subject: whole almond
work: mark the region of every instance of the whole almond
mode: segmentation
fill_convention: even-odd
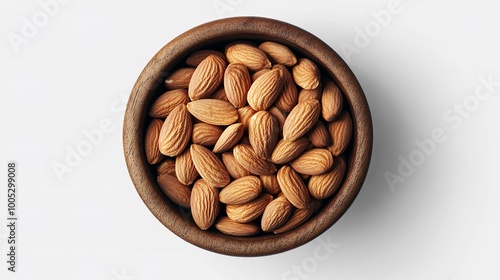
[[[265,69],[263,69],[256,72],[251,75],[251,79],[252,83],[258,78],[264,74],[272,70],[267,68]]]
[[[203,179],[199,179],[193,186],[190,202],[191,207],[191,211],[193,219],[198,226],[203,230],[208,229],[215,221],[219,213],[219,190],[209,184]]]
[[[250,118],[258,111],[253,110],[250,106],[246,106],[238,109],[238,113],[239,117],[238,118],[238,122],[243,123],[246,130],[247,129],[248,129]]]
[[[287,47],[281,44],[273,42],[267,41],[259,45],[259,49],[263,50],[273,63],[282,64],[286,66],[292,66],[296,64],[297,60],[295,54]]]
[[[278,97],[283,87],[282,77],[282,73],[280,69],[275,69],[263,74],[253,82],[248,92],[247,97],[248,104],[256,111],[265,110],[271,106],[275,101]]]
[[[325,83],[322,95],[321,103],[322,107],[322,116],[325,121],[330,122],[337,118],[341,112],[343,104],[343,99],[342,94],[340,90],[336,84],[332,80]]]
[[[187,89],[189,85],[192,76],[194,72],[195,68],[191,67],[183,67],[185,68],[180,68],[176,70],[169,75],[167,77],[164,82],[165,86],[167,90],[178,89]]]
[[[224,216],[219,219],[215,224],[215,227],[222,233],[234,236],[249,236],[258,234],[260,231],[260,227],[254,223],[240,223],[233,221],[228,217]]]
[[[176,156],[180,154],[184,150],[188,143],[191,137],[192,129],[192,123],[191,116],[188,111],[185,104],[181,104],[176,106],[168,116],[162,126],[159,137],[159,148],[162,154],[169,156]]]
[[[280,187],[284,195],[295,207],[300,209],[309,207],[310,199],[309,193],[302,179],[298,173],[293,169],[285,164],[279,171],[278,169],[277,177]]]
[[[222,154],[222,160],[232,178],[237,179],[246,176],[251,175],[251,173],[238,163],[238,162],[234,157],[233,152],[226,152]]]
[[[237,43],[229,46],[226,50],[226,57],[230,63],[240,63],[244,65],[251,71],[256,71],[271,67],[271,62],[263,51],[249,44],[241,43]]]
[[[238,163],[251,173],[257,175],[269,175],[275,172],[276,168],[274,164],[258,156],[250,145],[244,144],[238,144],[233,148],[233,152],[234,156]]]
[[[149,115],[154,118],[166,118],[171,112],[174,108],[181,104],[186,104],[190,101],[187,92],[187,90],[183,89],[174,89],[176,90],[171,90],[164,93],[157,98],[153,103],[150,108]]]
[[[234,221],[240,223],[247,223],[252,221],[256,219],[261,216],[264,211],[266,207],[273,199],[272,195],[264,193],[255,199],[249,202],[241,204],[230,204],[226,205],[226,213],[229,218]]]
[[[293,141],[301,137],[307,133],[316,123],[319,117],[321,111],[321,107],[319,101],[312,99],[300,103],[292,110],[286,119],[283,126],[283,139],[289,141]]]
[[[193,144],[199,144],[205,146],[214,146],[221,135],[224,131],[222,127],[201,122],[193,124],[192,139]]]
[[[149,124],[144,138],[146,158],[149,164],[155,164],[159,162],[164,158],[159,149],[159,136],[163,123],[162,119],[153,119]]]
[[[294,141],[288,141],[281,139],[277,144],[271,156],[271,162],[278,164],[285,164],[295,159],[300,155],[307,149],[310,144],[309,140],[305,137],[302,137]]]
[[[292,212],[292,204],[284,197],[279,197],[270,202],[266,207],[262,215],[261,223],[261,227],[264,232],[269,232],[274,230],[280,227],[285,223],[286,223],[290,216]]]
[[[322,148],[315,148],[306,151],[296,159],[290,163],[290,166],[296,171],[302,174],[309,175],[316,175],[323,174],[331,168],[333,164],[333,158],[332,154],[329,150]]]
[[[333,168],[329,171],[323,174],[312,176],[311,177],[308,183],[308,189],[312,197],[319,199],[324,199],[334,194],[337,190],[341,184],[345,174],[346,168],[345,160],[341,157],[336,157]]]
[[[319,121],[317,121],[315,125],[307,134],[307,136],[310,142],[316,147],[326,147],[330,145],[331,143],[331,137],[329,132],[323,122]]]
[[[216,143],[213,149],[214,154],[215,153],[221,153],[226,151],[230,149],[235,145],[236,145],[243,135],[244,131],[244,125],[241,123],[236,123],[229,126],[225,129]]]
[[[200,175],[196,169],[192,160],[190,149],[185,149],[184,152],[179,155],[175,158],[175,172],[176,176],[181,183],[185,185],[191,185],[196,179]]]
[[[219,158],[212,152],[203,146],[196,144],[192,144],[190,148],[191,152],[191,156],[196,169],[202,178],[207,182],[213,186],[218,187],[223,187],[227,185],[230,181],[230,177],[228,172],[225,166]]]
[[[302,88],[307,89],[314,89],[318,87],[320,83],[320,72],[316,64],[310,60],[306,58],[300,58],[297,63],[293,68],[292,73],[295,83]]]
[[[344,110],[339,116],[339,117],[332,122],[328,124],[328,129],[332,138],[332,144],[328,148],[334,156],[338,156],[344,152],[348,146],[350,142],[353,133],[352,128],[352,121],[350,115]]]
[[[165,158],[157,167],[157,173],[158,175],[167,174],[174,175],[175,177],[175,160],[171,158]]]
[[[190,206],[191,188],[188,187],[180,183],[176,177],[172,175],[168,174],[162,174],[157,177],[157,181],[160,188],[167,197],[174,203],[180,206],[185,208],[189,208]]]
[[[193,67],[197,67],[204,59],[210,55],[214,55],[219,57],[225,61],[227,61],[226,57],[225,57],[224,53],[218,51],[206,49],[202,50],[200,50],[195,52],[188,56],[186,60],[186,64],[189,66]]]
[[[193,74],[188,87],[188,94],[191,100],[198,100],[206,97],[214,93],[216,89],[220,86],[223,80],[226,63],[223,59],[218,56],[214,55],[209,55],[197,66]]]
[[[233,181],[221,190],[219,197],[221,202],[227,204],[240,204],[249,202],[258,197],[262,190],[262,184],[259,178],[255,176],[246,176],[240,178]]]
[[[262,158],[267,159],[271,154],[275,147],[278,140],[279,132],[279,124],[277,119],[270,113],[266,111],[259,111],[252,116],[249,122],[248,134],[251,145],[254,150],[256,155]]]
[[[322,88],[320,84],[317,88],[313,89],[301,89],[298,96],[298,103],[311,99],[315,99],[321,102],[322,90]]]
[[[284,233],[293,229],[296,228],[301,225],[311,217],[317,209],[321,206],[321,202],[317,200],[313,199],[310,205],[306,208],[300,209],[296,209],[294,210],[286,223],[280,227],[272,231],[276,234]]]
[[[206,98],[211,99],[217,99],[229,102],[228,98],[227,97],[226,92],[224,87],[219,87],[214,93],[208,97]]]
[[[238,118],[238,111],[228,102],[222,100],[214,99],[202,99],[194,101],[187,103],[187,108],[191,114],[199,120],[206,123],[214,125],[229,125],[235,122]]]
[[[274,195],[278,194],[281,190],[278,182],[276,174],[271,174],[273,175],[260,175],[260,179],[262,183],[263,188],[263,192],[264,191],[270,194]]]
[[[289,113],[298,103],[298,93],[297,86],[294,81],[292,76],[288,69],[284,66],[280,64],[276,64],[278,65],[274,65],[272,69],[278,69],[282,71],[283,77],[282,76],[283,82],[283,89],[281,93],[278,97],[276,101],[276,107],[280,109],[281,111]]]
[[[230,63],[226,69],[224,75],[224,86],[227,98],[232,105],[237,108],[240,108],[245,106],[247,98],[247,93],[251,85],[251,79],[247,67],[242,64],[236,63]]]

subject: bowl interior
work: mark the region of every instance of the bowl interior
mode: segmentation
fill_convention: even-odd
[[[158,220],[174,233],[185,240],[204,249],[224,254],[246,256],[266,255],[285,251],[301,245],[320,235],[338,220],[352,203],[359,191],[367,173],[371,155],[372,141],[372,129],[371,118],[366,98],[355,76],[338,54],[322,41],[313,35],[293,25],[271,19],[254,17],[238,17],[224,19],[207,23],[194,28],[182,34],[163,47],[151,60],[140,75],[131,93],[124,119],[123,140],[125,156],[131,178],[141,198]],[[321,210],[301,226],[289,232],[277,235],[267,234],[251,237],[234,237],[210,230],[204,231],[198,228],[190,216],[190,212],[172,203],[159,188],[156,182],[156,169],[148,164],[145,156],[143,139],[149,118],[148,111],[154,99],[164,92],[163,82],[166,76],[176,67],[183,64],[189,54],[200,49],[217,49],[223,51],[226,44],[238,40],[261,42],[268,40],[284,44],[290,48],[300,57],[307,57],[316,63],[324,73],[334,80],[344,94],[344,109],[350,113],[353,123],[353,136],[350,146],[344,154],[347,165],[346,174],[342,185],[334,196],[326,200]]]

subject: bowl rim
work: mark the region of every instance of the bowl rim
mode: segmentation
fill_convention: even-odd
[[[123,146],[126,164],[133,184],[142,200],[155,217],[173,233],[188,242],[204,249],[221,254],[239,256],[261,256],[283,252],[300,246],[312,240],[324,232],[340,219],[356,198],[366,177],[371,159],[373,136],[371,115],[365,95],[356,77],[346,63],[330,46],[314,35],[292,24],[269,18],[244,16],[220,19],[199,25],[177,36],[160,49],[146,65],[134,85],[126,107],[123,124]],[[341,89],[349,107],[353,124],[352,151],[347,161],[348,167],[342,185],[335,195],[315,217],[294,230],[276,235],[265,235],[254,237],[235,237],[212,231],[202,231],[192,222],[180,208],[170,202],[158,188],[155,176],[147,166],[142,141],[146,116],[137,112],[145,112],[152,99],[151,92],[155,90],[163,80],[170,69],[180,62],[183,56],[193,51],[218,42],[237,39],[248,39],[271,40],[299,50],[304,55],[320,65],[334,80]]]

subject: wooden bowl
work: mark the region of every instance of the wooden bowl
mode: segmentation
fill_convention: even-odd
[[[285,251],[307,243],[331,227],[345,212],[350,206],[359,192],[368,170],[372,147],[372,123],[368,104],[360,85],[351,70],[335,51],[318,38],[304,30],[284,22],[266,18],[252,17],[236,17],[218,20],[200,25],[182,34],[164,46],[148,63],[138,78],[131,93],[125,114],[123,132],[123,142],[126,161],[131,178],[136,189],[145,204],[161,223],[181,238],[197,246],[211,251],[229,255],[248,256],[268,255]],[[335,195],[325,201],[321,210],[300,227],[286,233],[276,235],[272,233],[251,237],[234,237],[212,230],[205,231],[198,228],[188,213],[170,201],[159,188],[156,181],[156,170],[147,163],[144,148],[144,137],[148,119],[148,110],[154,99],[161,94],[161,86],[167,74],[177,65],[185,60],[188,54],[200,49],[223,45],[234,40],[269,40],[284,44],[301,56],[312,60],[328,75],[334,80],[345,95],[344,108],[350,112],[353,123],[353,138],[349,147],[345,153],[347,165],[346,174],[342,185]]]

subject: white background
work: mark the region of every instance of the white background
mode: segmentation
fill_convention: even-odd
[[[44,20],[42,5],[50,1],[1,1],[0,8],[0,117],[1,176],[0,279],[100,279],[104,280],[209,279],[417,279],[433,280],[500,279],[500,201],[499,156],[500,84],[486,88],[480,79],[500,81],[500,51],[498,5],[495,1],[413,1],[408,0],[346,1],[263,1],[235,0],[181,1],[61,1]],[[374,125],[374,150],[369,174],[357,199],[343,218],[320,237],[301,247],[278,255],[250,258],[230,257],[202,250],[178,238],[157,221],[139,198],[128,175],[122,151],[121,132],[124,106],[134,82],[150,58],[166,43],[186,30],[207,21],[236,15],[254,15],[270,17],[294,24],[318,36],[335,49],[346,60],[361,83],[370,104]],[[15,273],[7,271],[6,184],[8,160],[18,161],[18,260]],[[54,164],[68,165],[66,157],[87,139],[83,132],[94,133],[102,121],[112,126],[83,158],[58,178],[53,169]],[[436,129],[444,134],[440,143],[428,144]],[[398,171],[398,165],[408,160],[414,169]],[[427,143],[428,154],[424,155],[415,141]],[[326,242],[334,243],[335,249],[326,250],[320,245]],[[377,23],[375,13],[391,16]],[[37,23],[36,30],[22,30],[31,23]],[[388,182],[388,172],[400,180]]]

